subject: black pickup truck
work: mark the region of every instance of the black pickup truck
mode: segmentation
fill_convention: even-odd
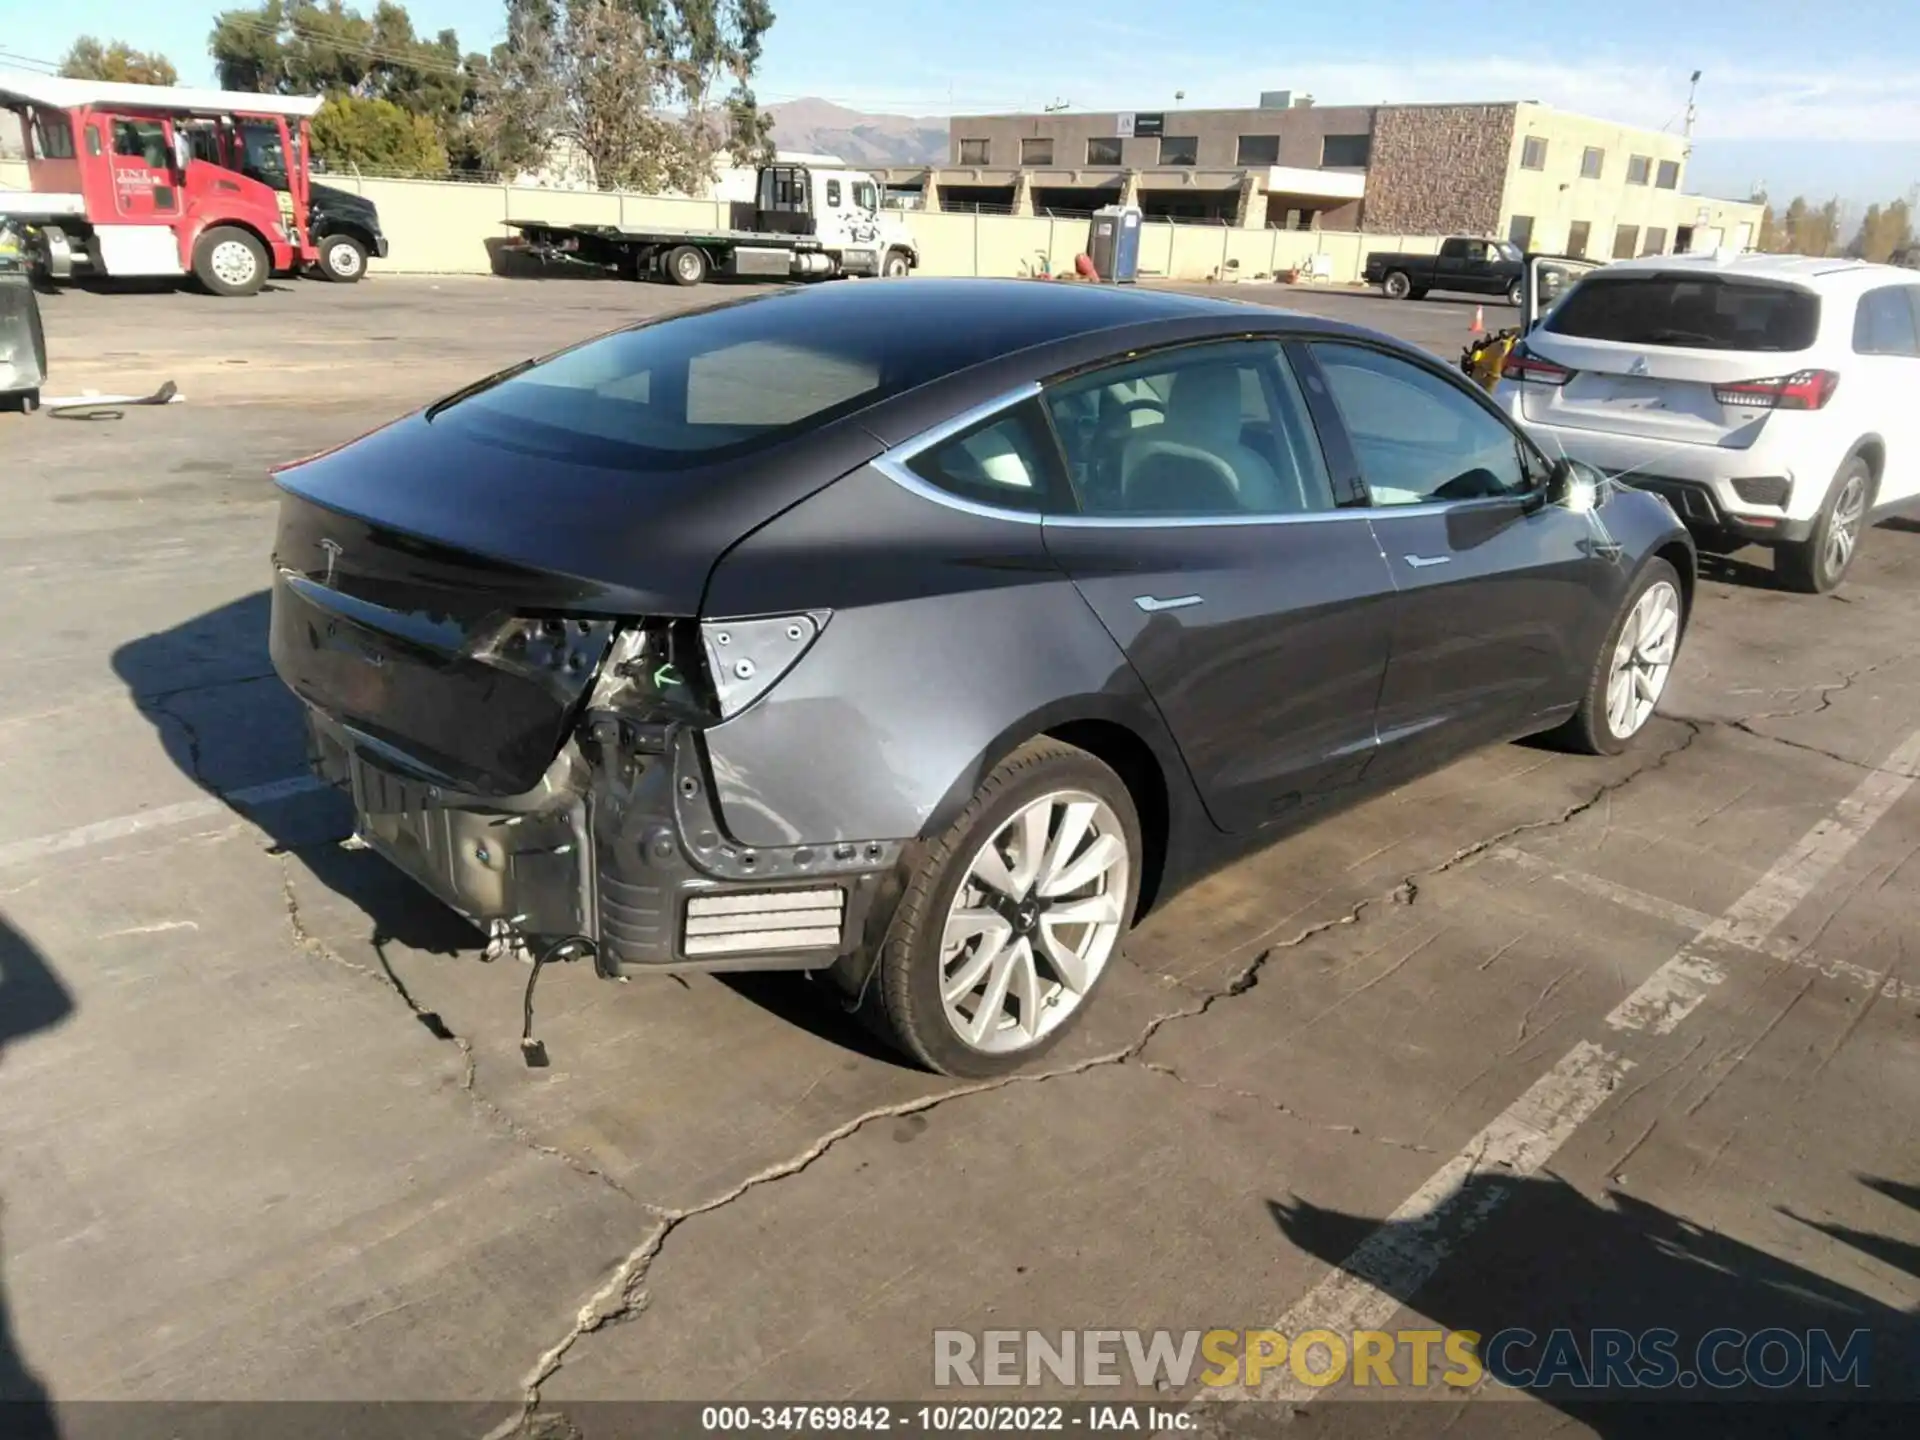
[[[1421,299],[1431,290],[1446,290],[1500,297],[1516,307],[1522,302],[1525,264],[1522,252],[1509,242],[1480,238],[1455,236],[1444,240],[1437,254],[1375,251],[1368,254],[1362,276],[1367,283],[1379,285],[1388,299]]]

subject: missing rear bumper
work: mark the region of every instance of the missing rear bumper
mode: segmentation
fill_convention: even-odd
[[[464,794],[383,745],[310,710],[313,760],[320,774],[352,795],[359,838],[453,909],[495,937],[508,933],[536,955],[568,940],[590,941],[599,973],[612,979],[653,972],[826,968],[863,947],[880,881],[899,860],[898,841],[839,842],[769,851],[741,847],[726,835],[712,806],[695,734],[677,727],[647,735],[613,721],[567,743],[535,789],[509,798]]]

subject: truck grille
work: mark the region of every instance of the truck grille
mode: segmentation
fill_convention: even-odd
[[[725,955],[837,948],[842,936],[844,892],[831,888],[775,891],[752,894],[733,893],[692,898],[687,902],[682,952],[690,959]]]

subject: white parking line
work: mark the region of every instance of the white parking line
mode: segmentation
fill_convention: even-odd
[[[232,808],[271,803],[323,788],[324,782],[313,776],[295,776],[229,792],[128,814],[50,834],[0,844],[0,870],[49,856],[105,843],[147,831],[217,816]]]
[[[1387,1221],[1271,1326],[1289,1339],[1314,1328],[1341,1334],[1383,1328],[1469,1235],[1505,1201],[1511,1182],[1538,1172],[1619,1083],[1634,1062],[1584,1040],[1477,1135],[1388,1217]],[[1707,925],[1606,1018],[1613,1030],[1669,1035],[1725,976],[1693,947],[1713,940],[1749,949],[1767,949],[1774,930],[1913,784],[1920,755],[1920,731],[1914,733],[1718,919]],[[1302,1404],[1327,1392],[1299,1381],[1289,1365],[1252,1386],[1210,1390],[1196,1403],[1250,1399]]]

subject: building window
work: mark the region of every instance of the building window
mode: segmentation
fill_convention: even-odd
[[[1586,258],[1590,237],[1590,222],[1583,220],[1571,222],[1567,245],[1567,255],[1577,258]]]
[[[1271,166],[1279,164],[1279,136],[1275,134],[1265,135],[1243,135],[1238,138],[1236,164],[1240,166]]]
[[[1643,186],[1648,184],[1651,167],[1651,157],[1639,155],[1630,156],[1627,172],[1627,184]]]
[[[1594,179],[1601,178],[1604,166],[1605,150],[1599,147],[1586,147],[1583,154],[1581,170],[1581,178]]]
[[[958,163],[964,165],[984,165],[989,163],[990,143],[988,139],[960,139],[959,145]]]
[[[1088,139],[1086,143],[1086,164],[1091,165],[1118,165],[1122,163],[1122,140],[1118,137],[1099,137]]]
[[[1022,138],[1020,160],[1022,166],[1050,166],[1053,162],[1054,145],[1052,138]]]
[[[1656,182],[1656,188],[1672,190],[1677,188],[1679,176],[1679,162],[1672,160],[1662,160],[1658,166]]]
[[[1197,165],[1198,138],[1193,136],[1181,137],[1161,136],[1159,143],[1159,164],[1164,165]]]
[[[1548,142],[1544,137],[1530,136],[1524,140],[1520,164],[1523,169],[1538,171],[1545,169],[1548,147]]]
[[[1528,250],[1531,242],[1534,223],[1533,216],[1513,215],[1510,220],[1508,235],[1509,241],[1523,252]]]
[[[1666,253],[1668,238],[1668,231],[1662,227],[1649,227],[1646,231],[1642,253],[1648,255],[1662,255]]]
[[[1370,163],[1370,137],[1365,134],[1328,134],[1323,137],[1321,164],[1322,168],[1363,168]]]
[[[1613,249],[1613,259],[1633,258],[1638,237],[1638,226],[1621,225],[1616,228],[1616,234]]]

